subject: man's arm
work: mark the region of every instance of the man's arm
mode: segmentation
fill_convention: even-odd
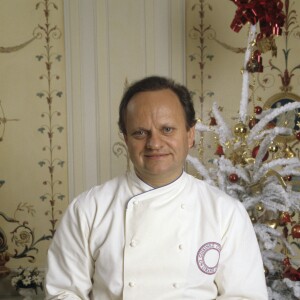
[[[218,287],[219,293],[217,300],[267,300],[268,298],[263,265],[260,251],[254,230],[248,214],[241,203],[237,202],[237,208],[226,220],[227,226],[224,231],[221,255],[218,273],[216,277],[216,283]]]
[[[48,251],[48,266],[45,283],[46,299],[66,299],[70,300],[85,299],[89,299],[89,294],[92,287],[93,261],[89,249],[88,241],[89,239],[89,230],[87,221],[81,210],[77,207],[77,203],[75,199],[68,208],[61,221]]]

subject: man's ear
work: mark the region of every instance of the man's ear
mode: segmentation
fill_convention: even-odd
[[[193,127],[189,128],[188,133],[188,142],[189,148],[192,148],[194,146],[195,142],[195,124]]]
[[[128,138],[127,134],[123,133],[123,137],[126,144],[127,146]]]

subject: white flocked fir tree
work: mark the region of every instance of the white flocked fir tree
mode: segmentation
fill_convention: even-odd
[[[239,121],[232,129],[227,125],[216,103],[212,105],[212,114],[215,121],[213,125],[207,125],[199,121],[196,125],[196,130],[200,136],[211,133],[217,141],[217,153],[207,167],[196,155],[188,155],[188,161],[196,170],[204,181],[219,188],[228,194],[242,202],[248,212],[254,227],[262,254],[268,288],[269,300],[293,300],[300,299],[300,268],[294,260],[295,253],[288,236],[293,226],[292,216],[300,211],[300,192],[294,191],[287,178],[300,175],[300,160],[293,153],[288,146],[280,152],[274,145],[278,136],[288,136],[296,133],[288,127],[268,126],[274,119],[287,112],[300,110],[300,102],[289,103],[281,107],[267,110],[256,116],[256,125],[249,127],[249,116],[248,111],[249,103],[249,79],[250,73],[247,69],[247,64],[253,52],[253,47],[256,36],[256,25],[251,25],[245,54],[241,98],[238,117]],[[270,149],[277,150],[276,155],[269,155]]]

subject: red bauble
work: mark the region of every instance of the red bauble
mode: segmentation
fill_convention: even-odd
[[[210,122],[210,124],[208,125],[212,126],[216,126],[217,124],[216,119],[213,117],[211,117]]]
[[[229,181],[233,183],[237,182],[239,178],[237,174],[233,173],[234,174],[230,174],[228,177]]]
[[[291,266],[290,260],[287,256],[285,259],[284,257],[283,264],[286,266]]]
[[[266,129],[272,129],[276,127],[276,123],[275,123],[272,121],[270,122],[266,125]]]
[[[296,239],[300,238],[300,224],[297,224],[293,226],[291,232],[291,234],[293,238],[298,238]]]
[[[290,175],[286,176],[284,178],[285,181],[291,181],[292,180],[292,176]]]
[[[255,158],[256,158],[257,155],[259,150],[259,146],[257,146],[253,148],[252,153],[252,157]],[[267,160],[269,155],[269,154],[268,150],[262,160],[263,161]]]
[[[250,120],[248,124],[249,128],[251,129],[258,123],[258,119],[254,118],[250,119]]]
[[[297,269],[293,267],[291,263],[289,258],[287,256],[283,261],[284,269],[282,274],[283,278],[287,278],[293,281],[300,281],[300,268]]]
[[[257,155],[259,150],[259,146],[257,146],[253,148],[252,152],[252,156],[254,159]]]
[[[291,223],[292,220],[290,214],[287,212],[282,212],[280,215],[279,220],[279,224],[282,226],[288,223]]]
[[[287,239],[289,231],[287,227],[288,226],[284,226],[282,232],[283,232],[283,236]]]
[[[220,145],[218,145],[216,150],[215,155],[219,155],[220,156],[224,155],[223,147]]]
[[[262,111],[262,107],[260,106],[255,106],[254,111],[256,114],[261,114]]]
[[[261,53],[259,50],[255,50],[254,52],[247,63],[246,68],[247,71],[251,73],[258,72],[263,72],[263,68],[262,61]]]
[[[290,267],[287,271],[283,273],[283,277],[286,278],[290,279],[292,281],[299,281],[300,279],[300,271],[295,269],[296,268]]]
[[[296,133],[295,136],[297,140],[300,140],[300,131]]]

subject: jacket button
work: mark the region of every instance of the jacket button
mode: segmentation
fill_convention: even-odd
[[[173,285],[173,288],[178,288],[179,287],[178,283],[173,283],[172,287]]]
[[[181,244],[178,245],[179,250],[183,250],[183,245]]]
[[[135,285],[135,283],[133,282],[129,282],[129,287],[134,287]]]
[[[130,247],[136,247],[137,243],[136,240],[132,240],[130,243]]]
[[[185,207],[185,204],[181,204],[181,209],[185,209],[186,205]]]

